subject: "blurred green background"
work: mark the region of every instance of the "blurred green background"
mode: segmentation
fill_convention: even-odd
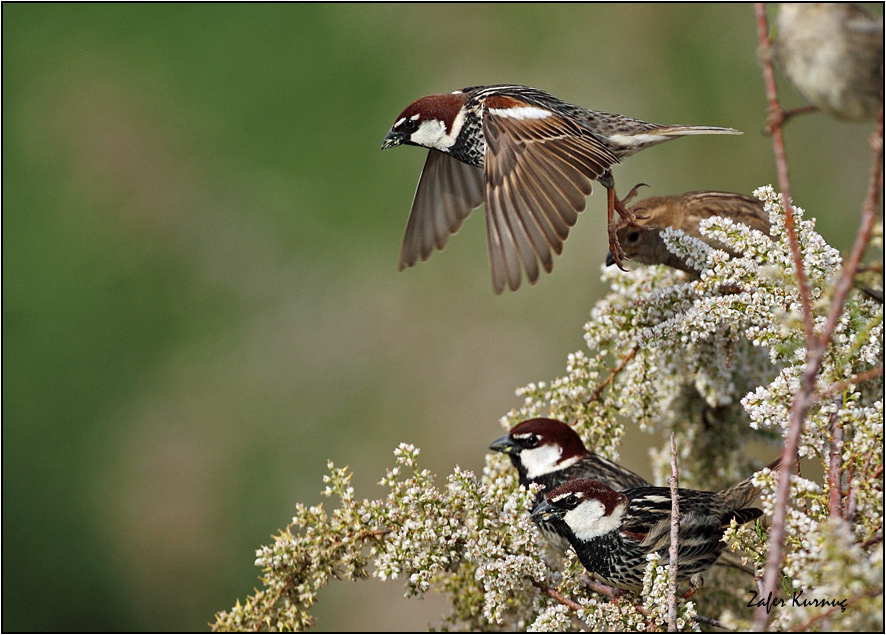
[[[583,347],[582,326],[594,301],[606,292],[598,277],[605,254],[605,196],[594,195],[553,270],[536,285],[497,298],[491,291],[482,214],[477,212],[443,252],[403,274],[395,271],[400,242],[425,152],[412,148],[380,153],[381,140],[400,111],[417,97],[477,84],[512,82],[537,86],[573,103],[657,122],[732,126],[746,132],[743,137],[698,137],[667,144],[631,158],[615,172],[621,194],[640,181],[651,184],[644,196],[711,188],[746,192],[776,180],[770,140],[761,135],[766,109],[752,7],[728,4],[584,5],[2,5],[3,88],[3,630],[198,630],[258,584],[253,552],[290,519],[296,502],[318,503],[327,459],[353,467],[358,496],[373,496],[399,441],[421,446],[425,465],[443,477],[457,465],[479,471],[488,443],[500,434],[499,417],[520,403],[515,388],[564,374],[566,355]],[[841,124],[817,114],[791,121],[786,134],[795,196],[830,242],[845,251],[850,245],[868,177],[870,125]],[[438,598],[404,601],[399,583],[332,583],[316,610],[320,629],[423,629],[445,609]],[[632,468],[649,477],[645,447],[661,440],[630,430],[621,458]],[[802,103],[785,88],[787,105]]]

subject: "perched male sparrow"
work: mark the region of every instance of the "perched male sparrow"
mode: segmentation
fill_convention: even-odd
[[[435,247],[441,250],[473,209],[486,203],[487,236],[494,291],[500,294],[506,285],[515,291],[521,282],[521,266],[532,284],[539,278],[538,262],[550,273],[552,266],[552,251],[558,254],[592,190],[593,179],[607,188],[609,247],[620,267],[622,255],[615,232],[619,227],[636,224],[636,215],[624,205],[636,194],[636,188],[623,200],[618,200],[610,168],[625,158],[647,147],[681,136],[696,134],[742,134],[731,128],[661,125],[574,106],[537,89],[515,85],[468,87],[450,94],[431,95],[415,101],[401,113],[386,136],[382,150],[405,143],[430,149],[414,198],[400,255],[400,270],[428,258]],[[612,212],[618,212],[622,220],[616,224]]]
[[[640,487],[619,492],[597,481],[583,479],[570,481],[553,489],[532,513],[532,519],[554,529],[569,541],[585,568],[605,583],[620,589],[641,591],[647,554],[655,552],[667,563],[670,543],[671,495],[668,487]],[[702,574],[715,563],[725,546],[721,539],[732,519],[744,524],[762,515],[762,510],[744,507],[760,492],[748,479],[719,493],[684,489],[678,489],[680,517],[678,560],[678,582],[689,581],[692,587],[700,587]],[[776,470],[777,461],[769,467]]]
[[[561,421],[545,418],[535,418],[520,423],[490,445],[490,449],[507,454],[518,471],[520,484],[525,487],[532,483],[540,483],[545,487],[536,497],[535,506],[544,500],[546,494],[561,484],[576,479],[591,479],[601,482],[617,491],[652,485],[637,474],[586,449],[580,437],[571,427]],[[564,553],[570,544],[553,529],[536,521],[548,541]]]
[[[768,215],[764,210],[762,202],[755,198],[731,192],[699,191],[673,196],[651,197],[638,202],[631,210],[644,216],[637,222],[652,231],[646,231],[633,227],[625,227],[618,230],[618,238],[627,258],[644,265],[663,264],[687,272],[691,277],[698,278],[700,273],[667,249],[660,235],[662,229],[669,227],[682,230],[685,234],[699,239],[715,248],[725,250],[733,256],[737,255],[723,244],[702,235],[698,226],[701,220],[716,216],[725,217],[768,235],[770,228]],[[605,263],[610,266],[617,261],[610,252]]]
[[[805,100],[822,111],[836,118],[853,121],[873,120],[878,112],[883,81],[881,72],[884,56],[882,17],[876,19],[862,9],[848,3],[783,3],[777,16],[775,41],[773,45],[775,60],[791,84]]]

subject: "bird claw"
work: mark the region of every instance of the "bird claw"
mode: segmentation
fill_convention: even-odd
[[[608,225],[609,245],[609,251],[612,257],[614,264],[622,271],[628,271],[624,266],[622,260],[627,258],[620,244],[616,233],[620,226],[619,224],[610,222]]]
[[[628,271],[623,265],[622,259],[628,259],[620,244],[617,235],[617,231],[626,226],[630,226],[650,231],[652,228],[639,224],[637,220],[645,220],[647,216],[635,214],[637,213],[627,208],[627,204],[638,195],[638,189],[644,186],[649,187],[644,183],[639,183],[633,187],[629,193],[622,199],[618,199],[613,188],[609,190],[608,228],[610,253],[615,264],[623,271]],[[613,222],[613,211],[618,213],[621,218],[621,222]]]
[[[617,197],[613,197],[614,209],[622,217],[622,222],[618,225],[617,229],[627,226],[630,226],[645,229],[652,229],[641,225],[636,222],[638,220],[645,220],[648,216],[636,214],[637,210],[631,210],[627,208],[627,204],[638,195],[638,188],[643,187],[649,187],[644,183],[638,183],[621,201]]]
[[[619,202],[623,207],[634,198],[638,195],[638,188],[643,187],[649,187],[649,185],[645,183],[639,183],[632,188],[632,190]]]

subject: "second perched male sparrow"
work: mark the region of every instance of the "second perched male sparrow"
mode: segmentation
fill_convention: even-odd
[[[506,285],[516,291],[524,269],[531,284],[539,277],[539,262],[548,273],[552,268],[552,252],[559,254],[578,213],[584,210],[594,179],[608,189],[607,204],[609,243],[616,262],[621,267],[621,252],[615,232],[620,226],[636,224],[637,217],[625,205],[636,194],[636,187],[624,200],[618,200],[610,168],[635,152],[668,140],[692,134],[742,134],[731,128],[653,124],[621,115],[595,111],[570,104],[537,89],[518,85],[471,86],[448,94],[429,95],[411,103],[398,117],[385,138],[382,150],[402,144],[421,146],[430,150],[416,191],[401,250],[399,268],[403,269],[429,257],[435,247],[441,250],[472,210],[485,202],[488,246],[494,291],[500,294]],[[621,216],[620,224],[613,219],[614,211]]]
[[[577,433],[567,424],[555,419],[535,418],[520,423],[490,445],[490,449],[507,454],[518,471],[520,484],[525,487],[532,483],[541,483],[545,488],[538,493],[535,502],[536,506],[544,500],[546,494],[561,484],[576,479],[594,479],[618,491],[652,485],[643,478],[631,471],[588,450]],[[542,523],[536,522],[547,540],[564,553],[569,545],[556,531]]]
[[[640,487],[619,492],[599,482],[591,480],[574,480],[553,489],[531,514],[534,521],[547,524],[568,540],[585,568],[605,583],[620,589],[641,591],[648,553],[658,552],[663,562],[667,562],[670,543],[671,495],[668,487]],[[714,564],[726,546],[720,539],[732,520],[744,525],[762,515],[762,510],[745,507],[760,491],[747,479],[737,485],[717,493],[678,488],[680,517],[678,560],[678,582],[689,582],[692,587],[700,587],[702,574]],[[778,461],[769,467],[777,468]]]
[[[667,249],[660,233],[666,226],[681,230],[687,235],[700,239],[715,248],[724,250],[735,256],[724,244],[701,235],[699,224],[701,220],[716,216],[725,217],[768,235],[770,228],[769,219],[762,202],[755,198],[731,192],[699,191],[673,196],[651,197],[640,201],[632,207],[633,211],[644,216],[637,222],[651,231],[633,227],[625,227],[618,230],[618,238],[627,258],[644,265],[662,264],[681,270],[698,279],[700,272]],[[611,252],[607,257],[606,265],[616,264]]]
[[[823,112],[839,119],[854,121],[873,120],[878,111],[883,80],[881,72],[884,56],[883,19],[873,17],[864,10],[849,3],[782,3],[777,18],[775,40],[773,44],[775,60],[791,84],[805,100]]]

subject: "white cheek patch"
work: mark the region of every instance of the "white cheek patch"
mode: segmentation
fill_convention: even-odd
[[[561,451],[559,447],[555,445],[543,445],[532,449],[524,449],[520,454],[520,459],[524,467],[527,471],[527,475],[531,480],[560,468],[557,464],[561,455]]]
[[[591,499],[583,502],[574,509],[564,514],[564,520],[578,539],[586,541],[609,533],[618,529],[626,509],[626,503],[618,504],[610,516],[605,516],[605,508],[602,501]]]
[[[418,145],[443,151],[448,151],[455,143],[465,120],[464,111],[460,111],[454,120],[451,132],[446,134],[445,124],[441,121],[437,119],[431,119],[423,121],[415,132],[410,137],[410,141]],[[412,119],[416,119],[420,116],[416,114]]]
[[[505,108],[501,109],[495,108],[490,108],[489,110],[493,115],[517,119],[541,119],[549,117],[554,113],[544,109],[532,106],[520,106],[522,107]]]
[[[442,150],[449,148],[440,142],[445,138],[445,127],[442,121],[431,119],[422,122],[414,133],[410,136],[410,140],[414,143],[420,146]]]

